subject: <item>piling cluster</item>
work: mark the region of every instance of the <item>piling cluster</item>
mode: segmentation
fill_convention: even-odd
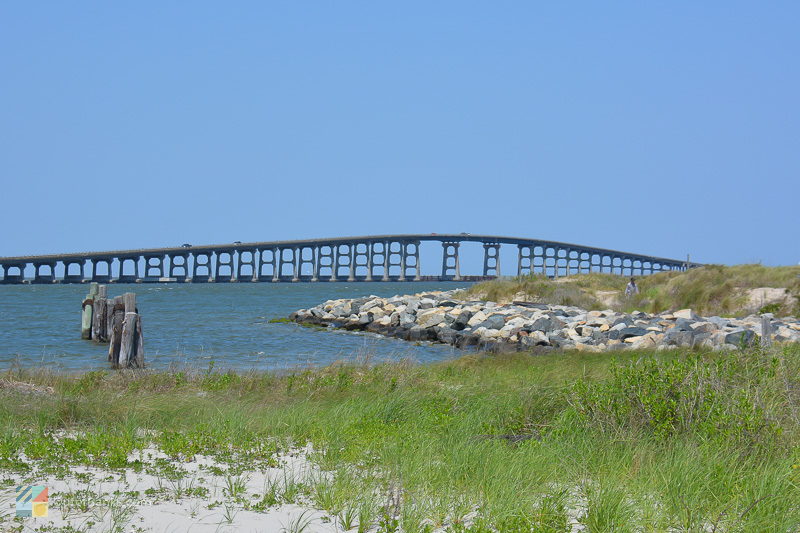
[[[82,304],[82,315],[81,338],[109,344],[108,361],[116,368],[144,368],[144,345],[141,318],[138,313],[135,293],[128,293],[108,299],[106,286],[92,283],[89,292]]]
[[[773,342],[800,342],[800,320],[792,317],[779,319],[770,314],[748,316],[743,318],[700,317],[690,309],[654,314],[641,312],[623,313],[607,310],[586,310],[575,307],[523,302],[500,304],[493,302],[459,300],[455,291],[449,291],[383,298],[372,296],[363,298],[330,300],[317,306],[293,312],[290,318],[298,322],[367,331],[412,341],[434,341],[461,347],[473,346],[483,350],[524,350],[546,351],[558,349],[572,349],[599,352],[609,350],[679,347],[706,347],[712,349],[735,348],[756,343],[769,344]]]

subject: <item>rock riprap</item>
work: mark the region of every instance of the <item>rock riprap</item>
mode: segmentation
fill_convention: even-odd
[[[352,299],[329,300],[317,306],[293,312],[289,318],[298,322],[367,331],[412,341],[436,341],[463,348],[472,346],[485,350],[535,350],[572,349],[594,351],[629,349],[683,347],[734,348],[759,342],[764,335],[765,326],[772,342],[800,342],[800,320],[794,317],[776,318],[770,314],[748,316],[743,318],[701,317],[689,309],[652,315],[643,312],[621,313],[609,310],[589,311],[575,307],[521,302],[502,304],[486,301],[467,301],[459,299],[455,290],[383,298],[375,296]]]

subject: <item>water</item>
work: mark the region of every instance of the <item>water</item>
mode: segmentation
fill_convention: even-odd
[[[429,344],[418,345],[377,335],[333,330],[321,331],[289,323],[269,323],[269,319],[286,317],[294,310],[311,307],[329,299],[370,295],[387,296],[462,287],[468,284],[447,282],[417,283],[221,284],[107,285],[110,298],[130,291],[137,293],[137,303],[143,322],[146,365],[151,368],[165,369],[174,364],[206,369],[212,360],[216,368],[240,370],[279,370],[308,364],[323,365],[339,360],[353,360],[361,357],[386,358],[411,357],[423,363],[457,356],[458,352],[450,346]],[[42,365],[69,372],[107,368],[107,346],[80,339],[81,302],[88,291],[87,285],[0,285],[0,371],[17,364],[26,367]]]

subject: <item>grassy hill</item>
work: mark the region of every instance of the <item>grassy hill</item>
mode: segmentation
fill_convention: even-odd
[[[629,312],[635,310],[657,313],[664,311],[691,308],[701,315],[738,316],[761,312],[771,312],[779,316],[800,315],[800,267],[768,267],[760,265],[743,265],[731,266],[710,265],[683,272],[668,272],[637,278],[640,294],[630,298],[625,297],[624,290],[629,278],[617,275],[596,273],[579,275],[556,279],[550,279],[542,275],[530,275],[507,280],[496,280],[477,284],[466,291],[467,297],[497,301],[526,300],[550,304],[573,305],[588,309],[610,309]]]

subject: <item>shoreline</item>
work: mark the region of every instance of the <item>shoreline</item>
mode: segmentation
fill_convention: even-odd
[[[339,328],[351,331],[365,331],[408,341],[431,341],[463,348],[474,347],[481,351],[499,352],[521,350],[540,352],[570,349],[595,352],[631,349],[704,348],[713,350],[732,349],[759,344],[800,342],[800,320],[794,317],[777,318],[768,313],[740,318],[700,317],[690,309],[654,314],[640,312],[626,313],[609,310],[586,310],[578,307],[519,302],[500,304],[490,301],[460,300],[456,290],[395,296],[388,298],[373,296],[358,298],[329,300],[314,307],[293,312],[288,318],[300,324]]]

